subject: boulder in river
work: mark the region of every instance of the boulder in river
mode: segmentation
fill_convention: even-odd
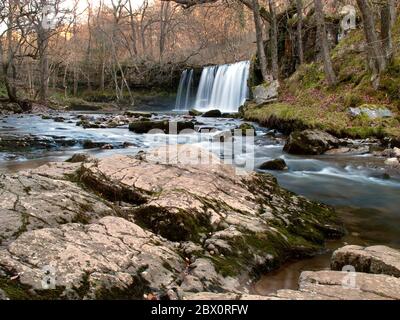
[[[220,110],[216,109],[214,110],[210,110],[202,114],[202,117],[211,118],[217,118],[222,117],[222,114]]]
[[[152,130],[156,130],[161,131],[167,134],[176,134],[185,129],[190,129],[194,130],[195,126],[194,121],[179,121],[175,122],[166,120],[159,121],[153,120],[149,120],[147,121],[134,121],[129,124],[129,130],[141,134],[148,133]]]
[[[284,170],[288,169],[286,162],[282,159],[278,158],[280,159],[276,159],[268,161],[263,163],[260,167],[261,170]]]
[[[394,157],[393,158],[389,158],[385,160],[385,164],[392,167],[398,167],[400,164],[399,159]]]
[[[198,116],[202,115],[202,112],[199,111],[195,109],[190,109],[192,110],[189,110],[188,114],[191,116]]]
[[[235,134],[238,132],[241,134],[239,135],[245,136],[249,135],[254,136],[256,135],[256,130],[254,126],[252,124],[248,123],[241,123],[240,126],[235,129],[232,130],[234,135]]]
[[[299,197],[279,187],[274,176],[252,172],[239,176],[233,166],[223,164],[213,153],[191,146],[165,146],[137,156],[118,155],[83,163],[54,163],[13,175],[0,175],[0,184],[5,186],[0,205],[0,236],[3,241],[0,250],[0,288],[11,298],[73,298],[80,299],[111,298],[131,298],[140,299],[149,292],[160,299],[172,292],[179,295],[186,290],[232,292],[240,289],[238,277],[246,273],[272,270],[289,258],[313,255],[324,247],[324,239],[343,235],[343,229],[331,208]],[[43,285],[43,272],[50,266],[56,275],[54,291]]]
[[[284,151],[291,154],[308,155],[316,155],[321,154],[331,149],[338,147],[340,142],[337,138],[323,131],[319,130],[312,130],[308,129],[303,131],[298,131],[291,133],[284,147]]]

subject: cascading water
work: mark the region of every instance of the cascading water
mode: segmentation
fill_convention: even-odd
[[[203,108],[210,110],[211,109],[219,109],[224,112],[237,112],[239,107],[244,103],[248,95],[248,90],[247,79],[248,81],[250,62],[248,61],[243,61],[237,63],[218,66],[215,75],[215,77],[212,81],[212,90],[209,99]]]
[[[182,73],[179,85],[178,90],[175,107],[176,110],[186,110],[190,107],[192,86],[193,86],[193,69],[189,69],[191,70],[184,70]]]
[[[244,103],[248,95],[248,89],[247,82],[249,74],[250,62],[248,61],[237,62],[237,63],[206,67],[203,69],[200,80],[195,101],[191,106],[190,92],[193,81],[193,70],[185,70],[182,75],[178,91],[176,106],[176,110],[186,110],[193,107],[198,110],[205,111],[213,109],[218,109],[224,112],[237,112],[239,107]]]

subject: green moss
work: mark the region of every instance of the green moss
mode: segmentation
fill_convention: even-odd
[[[325,77],[322,62],[315,62],[303,65],[289,78],[281,82],[279,102],[260,106],[247,105],[242,113],[245,119],[259,122],[260,124],[289,133],[294,130],[302,130],[308,128],[316,128],[324,130],[340,137],[375,137],[390,136],[399,137],[400,127],[398,121],[394,121],[400,109],[400,91],[398,85],[400,81],[400,51],[396,52],[393,60],[385,73],[381,75],[380,87],[376,91],[371,85],[371,74],[365,61],[365,55],[359,51],[364,40],[363,30],[354,30],[341,41],[331,52],[333,64],[338,80],[338,85],[332,88],[328,86]],[[348,108],[360,106],[365,103],[378,106],[385,105],[395,113],[393,120],[381,119],[369,120],[350,117]],[[394,39],[400,35],[400,23],[398,20],[393,30]]]
[[[11,280],[5,277],[0,276],[0,287],[5,293],[9,299],[14,300],[50,300],[61,299],[62,292],[66,289],[63,287],[56,287],[55,289],[43,290],[38,290],[34,291],[30,286],[24,285],[18,282],[18,280]]]
[[[132,214],[134,215],[136,223],[172,241],[186,241],[190,240],[198,243],[201,233],[210,232],[211,228],[208,217],[201,213],[189,212],[176,208],[166,208],[155,206],[142,206],[132,210]]]

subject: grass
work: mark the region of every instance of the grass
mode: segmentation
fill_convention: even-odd
[[[381,76],[380,87],[376,91],[370,83],[371,75],[366,64],[365,53],[360,50],[364,37],[362,30],[354,30],[333,49],[331,53],[332,60],[338,80],[338,85],[332,88],[328,86],[326,82],[322,62],[316,62],[302,65],[289,79],[282,81],[279,98],[276,103],[257,106],[250,104],[244,109],[244,117],[248,120],[256,121],[264,125],[289,132],[293,130],[309,128],[315,128],[327,131],[338,136],[347,136],[355,138],[378,137],[389,136],[400,137],[400,91],[399,87],[400,79],[400,52],[396,53],[392,63],[388,67],[386,72]],[[371,108],[388,108],[394,113],[394,117],[372,120],[362,116],[352,117],[349,112],[349,107],[359,107],[361,106]],[[394,28],[393,39],[397,39],[400,34],[400,17]]]

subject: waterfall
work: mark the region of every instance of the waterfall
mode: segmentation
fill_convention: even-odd
[[[193,69],[189,69],[191,70],[184,70],[182,73],[179,85],[178,90],[175,107],[176,110],[188,110],[188,108],[192,107],[190,106],[191,98],[191,94],[193,82]]]
[[[201,111],[205,111],[213,109],[218,109],[224,112],[237,112],[239,107],[243,104],[248,96],[248,87],[247,82],[249,74],[250,65],[250,61],[242,61],[237,63],[214,66],[205,67],[202,72],[195,99],[195,101],[192,101],[193,73],[193,69],[183,71],[180,81],[177,96],[175,110],[186,110],[193,108]]]
[[[248,89],[247,82],[249,74],[250,63],[248,60],[236,63],[209,67],[204,68],[201,77],[196,97],[195,108],[201,110],[205,110],[218,109],[224,112],[237,112],[239,107],[244,103],[248,95]]]

